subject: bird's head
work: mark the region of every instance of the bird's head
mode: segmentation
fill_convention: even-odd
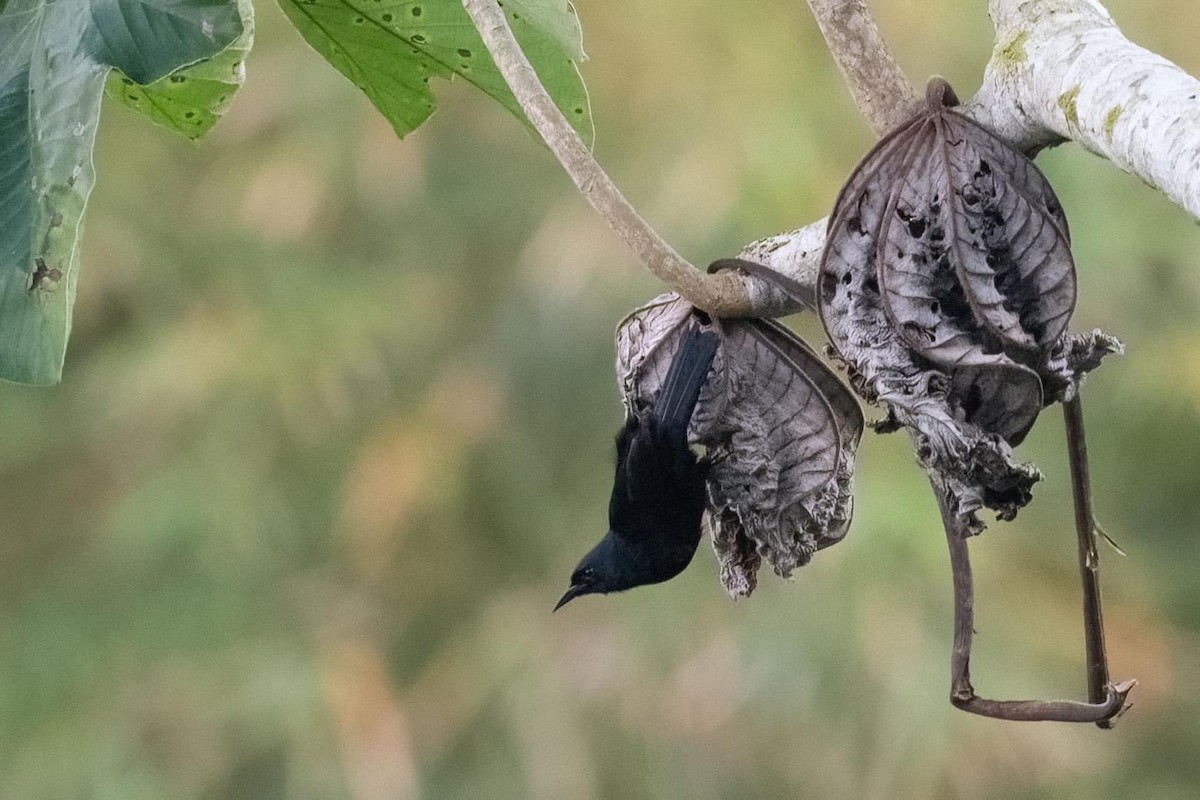
[[[569,588],[555,606],[555,611],[576,597],[588,594],[605,594],[669,580],[679,574],[689,564],[698,542],[698,534],[689,545],[663,547],[661,542],[652,542],[645,546],[618,535],[610,530],[580,562],[572,574]]]
[[[577,566],[570,579],[570,587],[555,606],[555,612],[572,599],[582,595],[598,593],[602,594],[627,589],[638,584],[630,579],[626,573],[635,565],[637,555],[622,538],[609,531],[592,550],[587,553]]]

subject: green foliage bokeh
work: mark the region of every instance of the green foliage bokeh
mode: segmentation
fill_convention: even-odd
[[[1141,678],[1133,709],[1110,734],[1092,727],[990,722],[949,706],[950,578],[935,507],[903,435],[865,438],[851,535],[785,583],[765,574],[754,598],[736,605],[724,597],[706,549],[679,580],[619,596],[586,599],[550,616],[575,561],[602,533],[619,407],[612,372],[612,325],[626,311],[659,291],[516,119],[465,85],[441,92],[439,113],[402,143],[358,91],[305,46],[274,5],[261,2],[245,89],[206,140],[193,145],[117,107],[105,109],[71,349],[60,388],[0,387],[0,797],[23,798],[873,798],[1192,798],[1200,788],[1200,581],[1200,500],[1196,496],[1200,398],[1200,233],[1185,213],[1107,164],[1068,145],[1040,158],[1070,217],[1081,282],[1074,329],[1101,327],[1123,337],[1129,355],[1104,364],[1084,392],[1098,514],[1129,557],[1102,552],[1113,676]],[[728,3],[642,0],[634,25],[626,3],[581,3],[599,159],[667,239],[700,264],[825,214],[845,176],[871,143],[802,4],[778,0],[732,15]],[[972,543],[977,579],[976,687],[990,697],[1083,696],[1083,645],[1062,425],[1051,408],[1020,451],[1047,473],[1031,507]],[[992,41],[983,6],[940,0],[872,4],[910,77],[944,74],[964,98],[975,90]],[[1197,74],[1200,16],[1160,0],[1107,2],[1126,33]],[[803,315],[793,325],[817,343],[820,325]]]

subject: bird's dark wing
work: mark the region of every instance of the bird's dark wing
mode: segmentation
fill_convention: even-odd
[[[689,539],[698,529],[704,494],[704,479],[708,463],[700,463],[687,442],[687,428],[720,343],[718,334],[693,320],[683,331],[660,390],[651,409],[630,416],[618,437],[618,461],[609,511],[610,528],[625,537],[663,536],[662,531],[681,530],[680,538]]]
[[[676,355],[682,348],[683,338],[697,321],[693,307],[671,292],[660,296],[628,315],[618,326],[616,340],[617,370],[627,416],[663,404],[661,398],[673,393],[662,391]],[[694,443],[702,440],[714,421],[721,416],[726,392],[723,384],[722,349],[718,344],[707,378],[690,413],[690,438]],[[701,328],[708,334],[717,326],[706,325]]]
[[[684,435],[719,346],[719,336],[714,330],[702,328],[698,322],[693,321],[683,333],[679,345],[672,358],[671,364],[653,407],[653,413],[667,431]]]

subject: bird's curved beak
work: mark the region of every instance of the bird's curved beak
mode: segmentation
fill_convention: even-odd
[[[586,594],[586,587],[581,584],[573,584],[564,594],[553,609],[555,612],[570,601],[582,594]]]

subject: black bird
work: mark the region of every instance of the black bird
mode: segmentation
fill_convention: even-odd
[[[690,562],[700,541],[700,524],[705,502],[705,480],[709,467],[707,458],[698,458],[687,442],[687,428],[718,347],[718,333],[704,329],[693,321],[681,340],[660,391],[651,407],[629,416],[617,437],[617,460],[614,484],[609,506],[609,531],[581,561],[571,576],[571,585],[555,607],[555,611],[579,595],[614,592],[665,581],[679,574]]]

